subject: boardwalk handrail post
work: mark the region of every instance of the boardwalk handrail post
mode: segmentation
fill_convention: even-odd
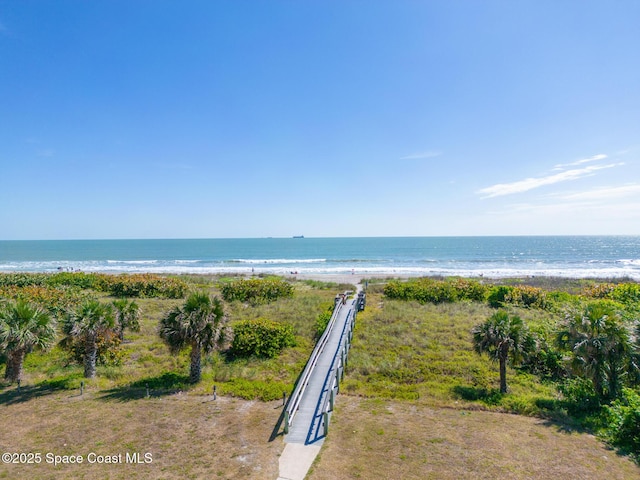
[[[328,412],[325,411],[323,414],[324,424],[324,429],[325,437],[328,433],[329,429],[329,416]]]
[[[287,434],[289,433],[289,427],[290,423],[289,416],[289,412],[285,410],[284,415],[284,433]]]
[[[286,409],[286,413],[288,417],[288,422],[287,427],[289,427],[293,421],[295,415],[306,387],[320,355],[325,347],[328,338],[332,331],[339,313],[343,306],[339,295],[337,295],[334,310],[331,318],[322,336],[316,345],[302,374],[298,383],[289,398],[289,404]]]

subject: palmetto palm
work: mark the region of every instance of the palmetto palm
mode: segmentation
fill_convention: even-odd
[[[631,358],[633,349],[630,332],[622,322],[616,310],[611,304],[604,302],[597,302],[586,306],[581,310],[575,310],[567,314],[565,318],[565,328],[559,332],[558,341],[560,347],[571,351],[571,366],[574,371],[587,377],[591,382],[598,397],[605,400],[617,397],[622,387],[622,377],[627,367],[631,365]]]
[[[15,302],[9,302],[0,308],[0,349],[5,352],[7,359],[5,374],[5,379],[11,382],[21,381],[23,364],[25,356],[35,348],[40,349],[47,349],[54,343],[56,335],[54,321],[48,313],[39,307],[24,301],[19,300]]]
[[[64,320],[63,325],[63,333],[67,336],[67,340],[78,339],[84,344],[84,374],[85,378],[94,378],[96,374],[96,365],[98,349],[97,345],[99,337],[113,331],[115,324],[115,319],[112,306],[107,304],[103,304],[96,300],[87,300],[74,311],[70,312]]]
[[[124,330],[127,328],[136,332],[140,330],[139,320],[140,314],[139,306],[133,301],[130,302],[125,299],[114,300],[112,303],[115,309],[116,330],[120,341],[124,341]]]
[[[190,380],[193,384],[201,380],[201,356],[206,354],[221,346],[225,339],[226,321],[221,301],[217,298],[211,298],[207,293],[195,292],[190,295],[183,306],[176,307],[160,320],[159,334],[174,354],[186,347],[191,346],[190,363]]]
[[[535,348],[535,341],[520,317],[516,315],[510,315],[506,310],[499,310],[483,323],[476,326],[472,329],[474,348],[478,354],[487,353],[494,359],[499,361],[500,381],[500,393],[507,393],[506,368],[508,360],[517,361]]]

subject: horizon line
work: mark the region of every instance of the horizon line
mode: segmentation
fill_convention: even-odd
[[[172,241],[195,240],[262,240],[275,239],[279,240],[286,239],[304,240],[311,239],[361,239],[384,238],[396,239],[403,238],[493,238],[536,237],[640,237],[640,233],[634,234],[630,233],[608,234],[472,234],[450,235],[374,235],[352,236],[306,236],[302,237],[294,236],[271,236],[249,237],[142,237],[98,238],[55,238],[33,239],[0,239],[0,242],[45,242],[49,241],[54,242],[79,241]]]

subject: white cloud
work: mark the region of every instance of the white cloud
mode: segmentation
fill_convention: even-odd
[[[595,171],[616,167],[624,163],[617,163],[613,164],[588,166],[584,168],[568,170],[556,174],[535,178],[529,178],[511,183],[499,184],[493,185],[479,190],[476,192],[484,196],[480,198],[488,198],[519,193],[525,192],[534,189],[544,186],[577,179],[593,175]]]
[[[598,154],[591,157],[583,159],[567,164],[561,164],[555,165],[553,170],[562,170],[566,168],[566,167],[582,165],[583,164],[602,160],[607,158],[607,155],[603,154]]]
[[[616,187],[599,187],[588,191],[572,193],[558,196],[559,199],[569,201],[580,201],[601,200],[612,199],[636,195],[640,195],[640,184],[628,184]]]
[[[442,152],[436,151],[426,151],[428,152],[417,153],[409,155],[402,157],[400,157],[400,160],[404,160],[423,159],[438,157],[438,156],[442,155]]]
[[[616,218],[633,219],[637,220],[640,216],[640,202],[635,202],[595,204],[590,202],[574,201],[563,203],[533,204],[514,204],[501,211],[492,211],[487,213],[504,218],[506,216],[512,215],[517,218],[530,218],[534,215],[538,216],[552,223],[560,224],[570,219],[574,219],[578,214],[582,214],[585,218],[595,224],[599,221]]]

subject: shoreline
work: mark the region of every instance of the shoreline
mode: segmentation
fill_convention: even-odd
[[[533,276],[529,275],[496,277],[482,276],[438,275],[385,274],[363,274],[359,273],[347,274],[320,274],[300,273],[296,274],[278,275],[287,280],[294,281],[302,281],[309,280],[332,283],[357,285],[366,280],[399,280],[406,281],[412,279],[427,278],[437,280],[448,278],[463,278],[480,282],[497,284],[513,282],[532,284],[551,284],[579,282],[612,283],[640,283],[639,281],[630,277],[583,276],[579,277],[544,275]],[[250,278],[260,276],[259,274],[249,275],[239,274],[239,276]]]

